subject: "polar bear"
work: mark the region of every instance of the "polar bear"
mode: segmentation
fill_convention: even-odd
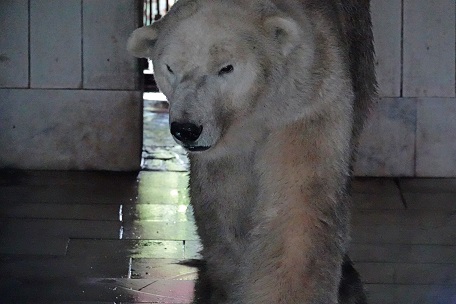
[[[195,303],[230,304],[310,304],[365,303],[365,298],[357,275],[346,255],[349,237],[350,196],[349,192],[350,164],[364,119],[376,92],[369,0],[180,0],[162,20],[136,30],[129,39],[128,48],[134,56],[152,58],[154,65],[156,82],[170,102],[170,130],[175,140],[187,150],[190,161],[190,196],[199,235],[203,244],[202,255],[204,259],[200,280],[196,285]]]

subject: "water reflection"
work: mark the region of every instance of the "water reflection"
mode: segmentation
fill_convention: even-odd
[[[137,194],[134,202],[122,206],[121,218],[123,223],[122,248],[117,248],[122,254],[129,258],[129,279],[123,279],[102,283],[118,289],[119,293],[127,293],[132,302],[177,303],[191,303],[193,295],[194,281],[197,275],[197,268],[176,264],[182,260],[200,258],[199,252],[201,248],[194,221],[192,208],[189,204],[188,185],[188,160],[185,151],[177,145],[170,135],[168,121],[169,117],[167,113],[154,113],[150,105],[145,100],[144,119],[144,134],[143,163],[145,171],[139,172]]]
[[[144,113],[143,154],[143,170],[162,171],[187,172],[188,168],[188,161],[185,150],[175,142],[170,134],[169,127],[169,117],[168,113],[159,113],[153,112],[154,108],[154,101],[149,101],[145,100]]]
[[[142,171],[138,177],[138,186],[136,202],[123,205],[121,215],[123,223],[123,248],[117,248],[117,252],[129,258],[129,269],[128,276],[131,280],[126,280],[104,283],[119,289],[117,291],[124,294],[125,300],[125,291],[135,302],[180,303],[191,303],[193,295],[194,281],[197,276],[197,269],[177,264],[181,260],[199,258],[199,251],[201,247],[196,231],[192,209],[190,205],[187,187],[188,183],[188,174],[177,172],[160,172]]]

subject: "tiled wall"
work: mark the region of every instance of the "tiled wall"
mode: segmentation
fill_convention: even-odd
[[[379,176],[432,176],[445,177],[456,176],[456,110],[455,85],[455,0],[371,0],[377,59],[377,72],[380,98],[362,138],[359,156],[355,168],[356,175]]]
[[[142,98],[140,90],[137,61],[125,51],[127,37],[139,24],[140,17],[139,0],[1,0],[0,8],[0,168],[133,170],[139,168],[142,134]]]
[[[138,26],[140,0],[1,0],[0,8],[0,167],[39,169],[101,169],[128,170],[138,168],[140,161],[141,135],[141,94],[139,90],[137,61],[126,53],[125,44],[129,33]],[[356,175],[382,176],[456,176],[456,111],[455,88],[455,0],[371,0],[377,56],[377,71],[381,98],[363,135],[359,156],[355,168]]]

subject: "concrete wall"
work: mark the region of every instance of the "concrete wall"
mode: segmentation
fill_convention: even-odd
[[[69,169],[134,170],[139,168],[140,162],[142,135],[142,101],[137,60],[127,54],[125,48],[127,37],[139,24],[140,0],[1,0],[0,8],[0,168],[45,169]]]
[[[380,100],[363,135],[360,152],[355,168],[356,175],[377,176],[434,176],[445,177],[456,176],[456,110],[455,85],[455,0],[371,0],[375,42],[377,57],[377,73],[379,85]]]
[[[138,7],[141,0],[66,0],[64,4],[61,0],[1,0],[0,8],[0,167],[36,169],[98,169],[129,170],[139,168],[142,133],[141,99],[137,61],[125,52],[125,42],[130,32],[139,25]],[[359,156],[355,168],[356,175],[377,176],[456,176],[456,110],[455,87],[455,0],[371,0],[376,46],[380,100],[363,135]]]

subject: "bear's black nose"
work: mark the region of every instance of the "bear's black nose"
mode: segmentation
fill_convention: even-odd
[[[194,142],[198,139],[202,132],[203,128],[202,126],[198,126],[192,123],[186,123],[172,122],[171,125],[171,134],[180,141],[186,144],[190,144]]]

